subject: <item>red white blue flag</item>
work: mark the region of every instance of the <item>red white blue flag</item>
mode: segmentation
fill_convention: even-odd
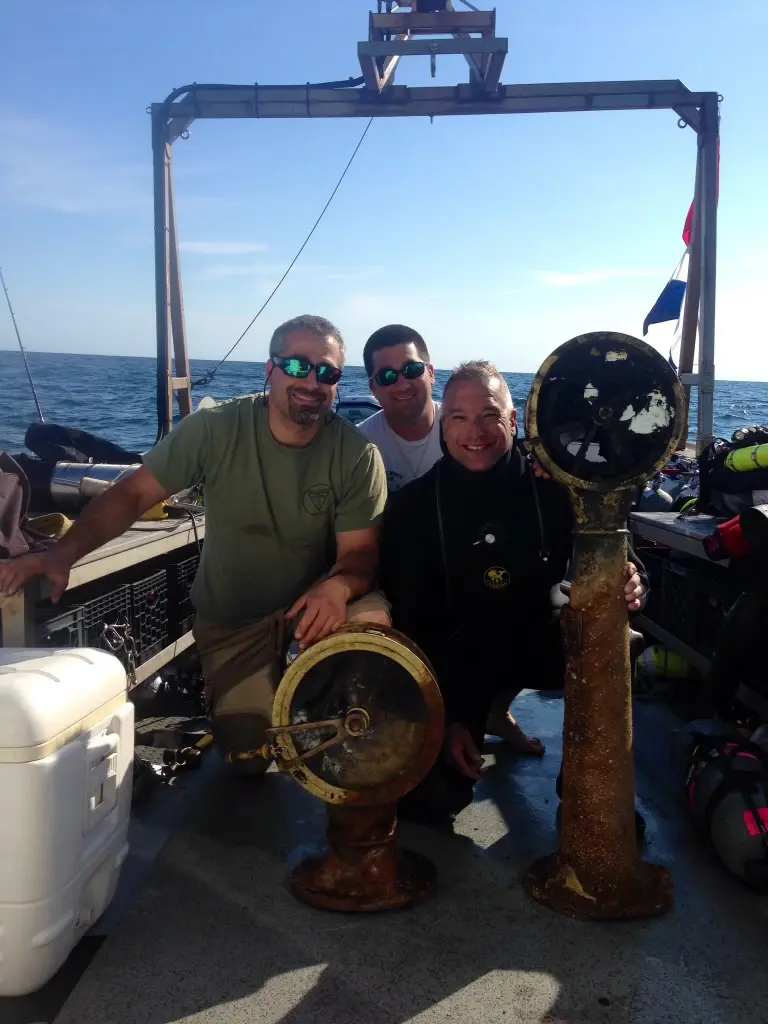
[[[643,336],[647,335],[649,325],[675,320],[679,320],[686,290],[690,252],[690,248],[686,248],[685,252],[678,265],[646,317],[643,326]]]
[[[643,326],[643,336],[647,335],[649,326],[674,320],[680,320],[686,289],[690,257],[695,200],[690,205],[683,228],[682,237],[686,248],[679,264],[646,317]],[[717,151],[717,178],[716,187],[718,202],[719,196],[720,148],[718,136]]]

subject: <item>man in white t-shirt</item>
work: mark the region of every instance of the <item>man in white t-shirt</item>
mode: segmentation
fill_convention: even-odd
[[[393,324],[381,328],[372,334],[364,346],[363,358],[371,389],[382,409],[359,424],[360,431],[379,448],[384,463],[389,491],[393,492],[426,473],[442,456],[440,441],[440,404],[432,399],[432,392],[435,376],[426,343],[419,333],[404,325]]]

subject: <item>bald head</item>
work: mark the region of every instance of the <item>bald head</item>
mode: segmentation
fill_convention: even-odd
[[[451,402],[451,393],[459,383],[471,383],[483,388],[490,394],[495,395],[506,410],[511,413],[514,409],[514,403],[506,381],[503,376],[493,364],[484,360],[475,360],[462,363],[453,371],[444,389],[443,396],[443,403]]]

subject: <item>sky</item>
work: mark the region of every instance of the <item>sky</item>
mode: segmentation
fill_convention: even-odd
[[[405,322],[424,334],[436,365],[445,369],[468,357],[490,358],[505,372],[534,372],[553,348],[587,330],[616,330],[642,336],[642,321],[683,254],[681,231],[693,191],[696,139],[669,111],[379,120],[374,123],[332,205],[293,272],[236,351],[234,359],[263,360],[273,327],[297,313],[318,313],[336,322],[347,340],[350,362],[358,365],[366,336],[386,322]],[[0,258],[24,343],[29,350],[145,355],[155,352],[150,105],[189,81],[275,84],[340,79],[359,74],[356,43],[367,37],[368,0],[219,0],[5,0],[0,55]],[[497,1],[497,33],[510,38],[503,83],[679,78],[688,88],[722,93],[716,376],[726,380],[768,380],[768,117],[768,0],[626,0]],[[302,243],[359,139],[365,120],[198,121],[173,150],[189,349],[193,358],[220,358],[247,325]],[[450,85],[466,80],[466,64],[457,56],[439,58],[434,82],[425,56],[401,61],[397,83]],[[674,324],[650,329],[647,340],[667,354]],[[8,311],[0,307],[0,349],[16,345]]]

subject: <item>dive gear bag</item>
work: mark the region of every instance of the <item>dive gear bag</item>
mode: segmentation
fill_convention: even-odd
[[[763,458],[759,457],[764,445],[768,444],[768,425],[755,425],[736,430],[730,440],[715,438],[699,456],[699,494],[695,506],[695,512],[731,518],[754,504],[760,504],[752,492],[768,490],[768,469]],[[758,457],[752,457],[756,452]]]

